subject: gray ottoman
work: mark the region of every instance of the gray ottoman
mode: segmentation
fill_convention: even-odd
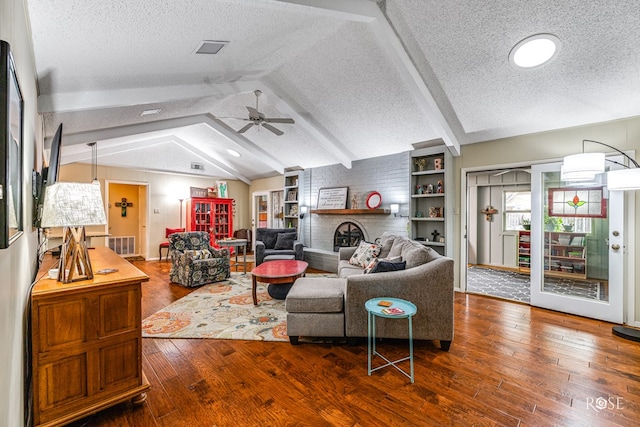
[[[299,336],[312,337],[344,337],[344,291],[347,279],[331,278],[312,278],[304,277],[296,280],[293,286],[286,297],[285,304],[287,312],[287,334],[292,345],[297,345]]]

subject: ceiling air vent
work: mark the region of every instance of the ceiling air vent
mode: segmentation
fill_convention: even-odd
[[[225,45],[229,43],[228,41],[219,41],[205,40],[201,41],[194,51],[193,54],[201,54],[210,55],[217,54]]]
[[[197,170],[204,171],[204,164],[203,164],[192,162],[191,165],[191,169],[193,170]]]

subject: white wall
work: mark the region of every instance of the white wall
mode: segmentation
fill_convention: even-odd
[[[23,176],[22,189],[24,196],[23,223],[26,231],[8,248],[0,251],[0,317],[0,399],[0,427],[11,427],[24,425],[24,380],[26,359],[24,354],[25,332],[27,317],[27,303],[36,268],[37,232],[31,227],[33,206],[31,194],[31,171],[36,163],[34,159],[41,137],[37,130],[41,129],[41,123],[37,115],[37,96],[35,68],[29,25],[26,19],[26,0],[0,0],[0,38],[10,44],[17,71],[19,83],[24,102]]]
[[[148,227],[148,253],[143,255],[150,259],[158,259],[158,247],[161,241],[165,241],[165,228],[177,228],[180,224],[180,197],[188,197],[190,187],[206,188],[214,185],[216,179],[208,177],[198,177],[166,174],[102,166],[98,163],[98,175],[104,198],[105,194],[105,181],[135,183],[148,183],[148,201],[149,219],[147,223]],[[235,214],[233,218],[233,229],[250,228],[250,218],[251,212],[249,186],[242,181],[234,180],[227,180],[229,196],[235,200]],[[90,180],[90,164],[69,164],[62,167],[60,171],[60,181],[81,181],[86,182]],[[182,205],[182,225],[186,228],[186,199]],[[97,245],[104,245],[103,239],[91,239]]]

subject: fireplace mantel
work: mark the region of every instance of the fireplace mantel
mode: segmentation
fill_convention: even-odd
[[[310,212],[311,214],[326,215],[355,215],[378,214],[390,214],[390,209],[318,209],[316,210],[311,210]]]

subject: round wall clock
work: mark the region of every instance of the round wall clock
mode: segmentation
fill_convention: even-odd
[[[380,193],[376,191],[370,193],[367,198],[366,200],[366,204],[369,209],[376,209],[381,205],[382,201],[382,199]]]

